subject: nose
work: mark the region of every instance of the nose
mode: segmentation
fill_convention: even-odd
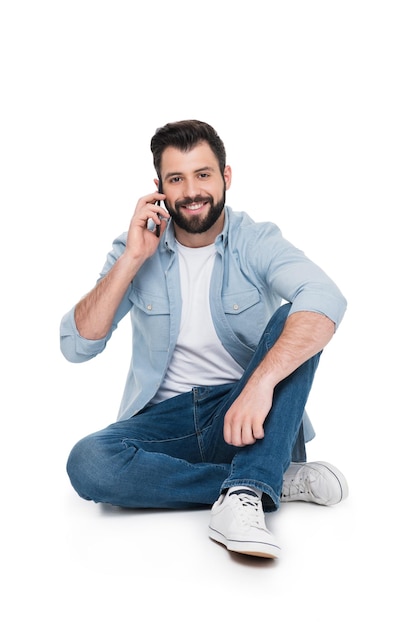
[[[192,179],[185,179],[183,185],[183,193],[184,197],[194,198],[195,196],[199,195],[199,188],[198,181],[194,178],[190,178]]]

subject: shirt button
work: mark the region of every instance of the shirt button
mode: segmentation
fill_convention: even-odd
[[[150,304],[147,305],[147,310],[152,310],[152,305]]]
[[[234,310],[238,310],[239,308],[238,304],[234,304],[233,307]]]

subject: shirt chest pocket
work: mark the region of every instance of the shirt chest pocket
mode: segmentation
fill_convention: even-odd
[[[257,344],[266,324],[266,311],[259,292],[255,287],[241,291],[232,293],[224,294],[222,298],[222,302],[224,314],[231,328],[240,341],[248,346],[255,347]]]
[[[170,312],[168,299],[162,297],[157,295],[141,291],[133,288],[129,297],[133,305],[132,311],[132,322],[134,327],[134,331],[146,342],[150,350],[168,350],[169,345],[170,327]]]
[[[255,305],[260,302],[260,294],[256,288],[230,294],[225,294],[222,298],[223,306],[225,314],[237,315],[244,313]]]

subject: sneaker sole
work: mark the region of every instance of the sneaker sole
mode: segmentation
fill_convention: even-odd
[[[209,537],[213,540],[225,546],[230,551],[256,557],[275,559],[280,556],[280,548],[272,544],[265,544],[257,542],[248,542],[229,540],[213,528],[209,527]]]

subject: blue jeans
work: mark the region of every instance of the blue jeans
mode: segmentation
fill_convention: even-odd
[[[208,387],[198,387],[160,403],[146,407],[128,420],[120,421],[84,438],[75,445],[68,459],[67,470],[73,486],[80,496],[86,499],[131,508],[161,508],[180,509],[212,505],[222,491],[232,486],[241,485],[253,486],[263,491],[263,503],[265,510],[276,510],[279,506],[283,475],[292,460],[305,460],[302,423],[302,416],[319,360],[320,353],[308,360],[275,387],[272,407],[264,423],[265,436],[251,445],[237,447],[227,444],[223,437],[224,415],[241,391],[251,373],[279,337],[288,314],[289,305],[283,305],[272,317],[263,334],[257,349],[241,380],[234,383]]]

